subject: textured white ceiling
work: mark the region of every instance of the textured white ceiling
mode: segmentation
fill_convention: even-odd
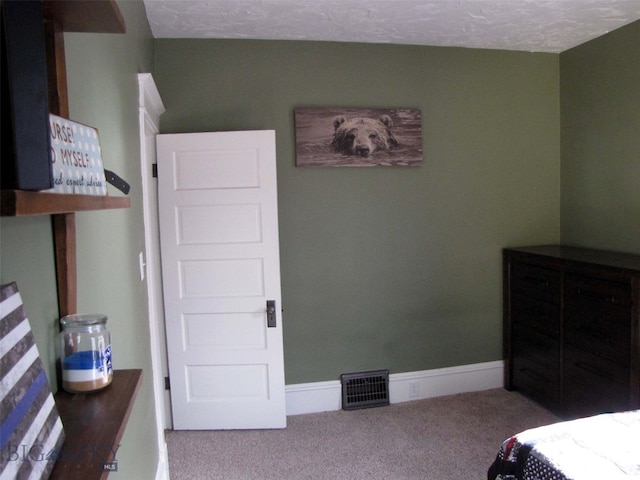
[[[311,40],[469,47],[558,53],[604,34],[640,18],[640,0],[144,0],[148,19],[155,38],[225,38]]]

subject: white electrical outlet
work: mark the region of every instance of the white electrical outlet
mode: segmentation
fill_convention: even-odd
[[[408,385],[408,398],[413,399],[415,399],[419,398],[420,393],[419,382],[417,381],[410,381]]]

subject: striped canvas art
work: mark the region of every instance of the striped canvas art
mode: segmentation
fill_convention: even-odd
[[[16,282],[0,286],[0,453],[0,480],[44,479],[48,478],[64,439],[64,432],[27,316]]]

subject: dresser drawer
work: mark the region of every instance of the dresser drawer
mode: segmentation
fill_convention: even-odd
[[[609,322],[604,318],[594,319],[583,316],[576,316],[571,318],[567,318],[564,330],[564,344],[576,346],[614,361],[624,366],[628,366],[630,362],[630,326],[621,324],[616,322]]]
[[[583,277],[576,275],[567,275],[565,280],[564,329],[564,338],[566,343],[586,349],[627,366],[630,360],[631,319],[629,306],[631,302],[629,286],[596,278]]]
[[[545,302],[532,297],[516,294],[511,298],[511,308],[512,320],[514,324],[520,324],[528,327],[545,334],[557,337],[560,331],[560,305],[558,304]]]
[[[540,365],[517,353],[513,355],[511,383],[513,387],[525,394],[537,400],[549,408],[553,409],[559,404],[559,379],[558,370],[550,370]]]
[[[564,392],[563,397],[563,402],[565,412],[575,417],[594,415],[602,413],[630,410],[629,395],[625,396],[616,397],[609,395],[605,392],[593,389],[591,385],[571,377],[566,377],[563,381]]]
[[[523,295],[550,303],[554,303],[558,304],[560,302],[561,282],[561,275],[559,271],[523,263],[514,262],[511,266],[511,290],[513,294]]]
[[[628,313],[631,302],[631,290],[629,284],[615,282],[594,277],[589,277],[572,274],[567,274],[565,278],[565,301],[573,302],[579,304],[587,305],[590,310],[594,309],[600,312],[617,312],[618,315]]]
[[[604,394],[615,397],[629,398],[629,379],[630,371],[628,367],[625,367],[599,356],[569,345],[566,345],[564,349],[564,376],[570,377],[583,384],[589,385],[595,391],[604,392]]]
[[[520,324],[514,324],[512,332],[513,347],[518,356],[526,357],[527,359],[547,368],[557,371],[560,367],[560,342],[558,338],[554,338]]]

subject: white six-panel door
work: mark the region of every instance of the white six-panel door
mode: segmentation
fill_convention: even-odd
[[[160,228],[165,312],[174,429],[220,429],[281,428],[286,426],[280,281],[275,144],[275,133],[271,131],[236,132],[157,135]],[[275,301],[275,312],[268,318],[267,301]]]

